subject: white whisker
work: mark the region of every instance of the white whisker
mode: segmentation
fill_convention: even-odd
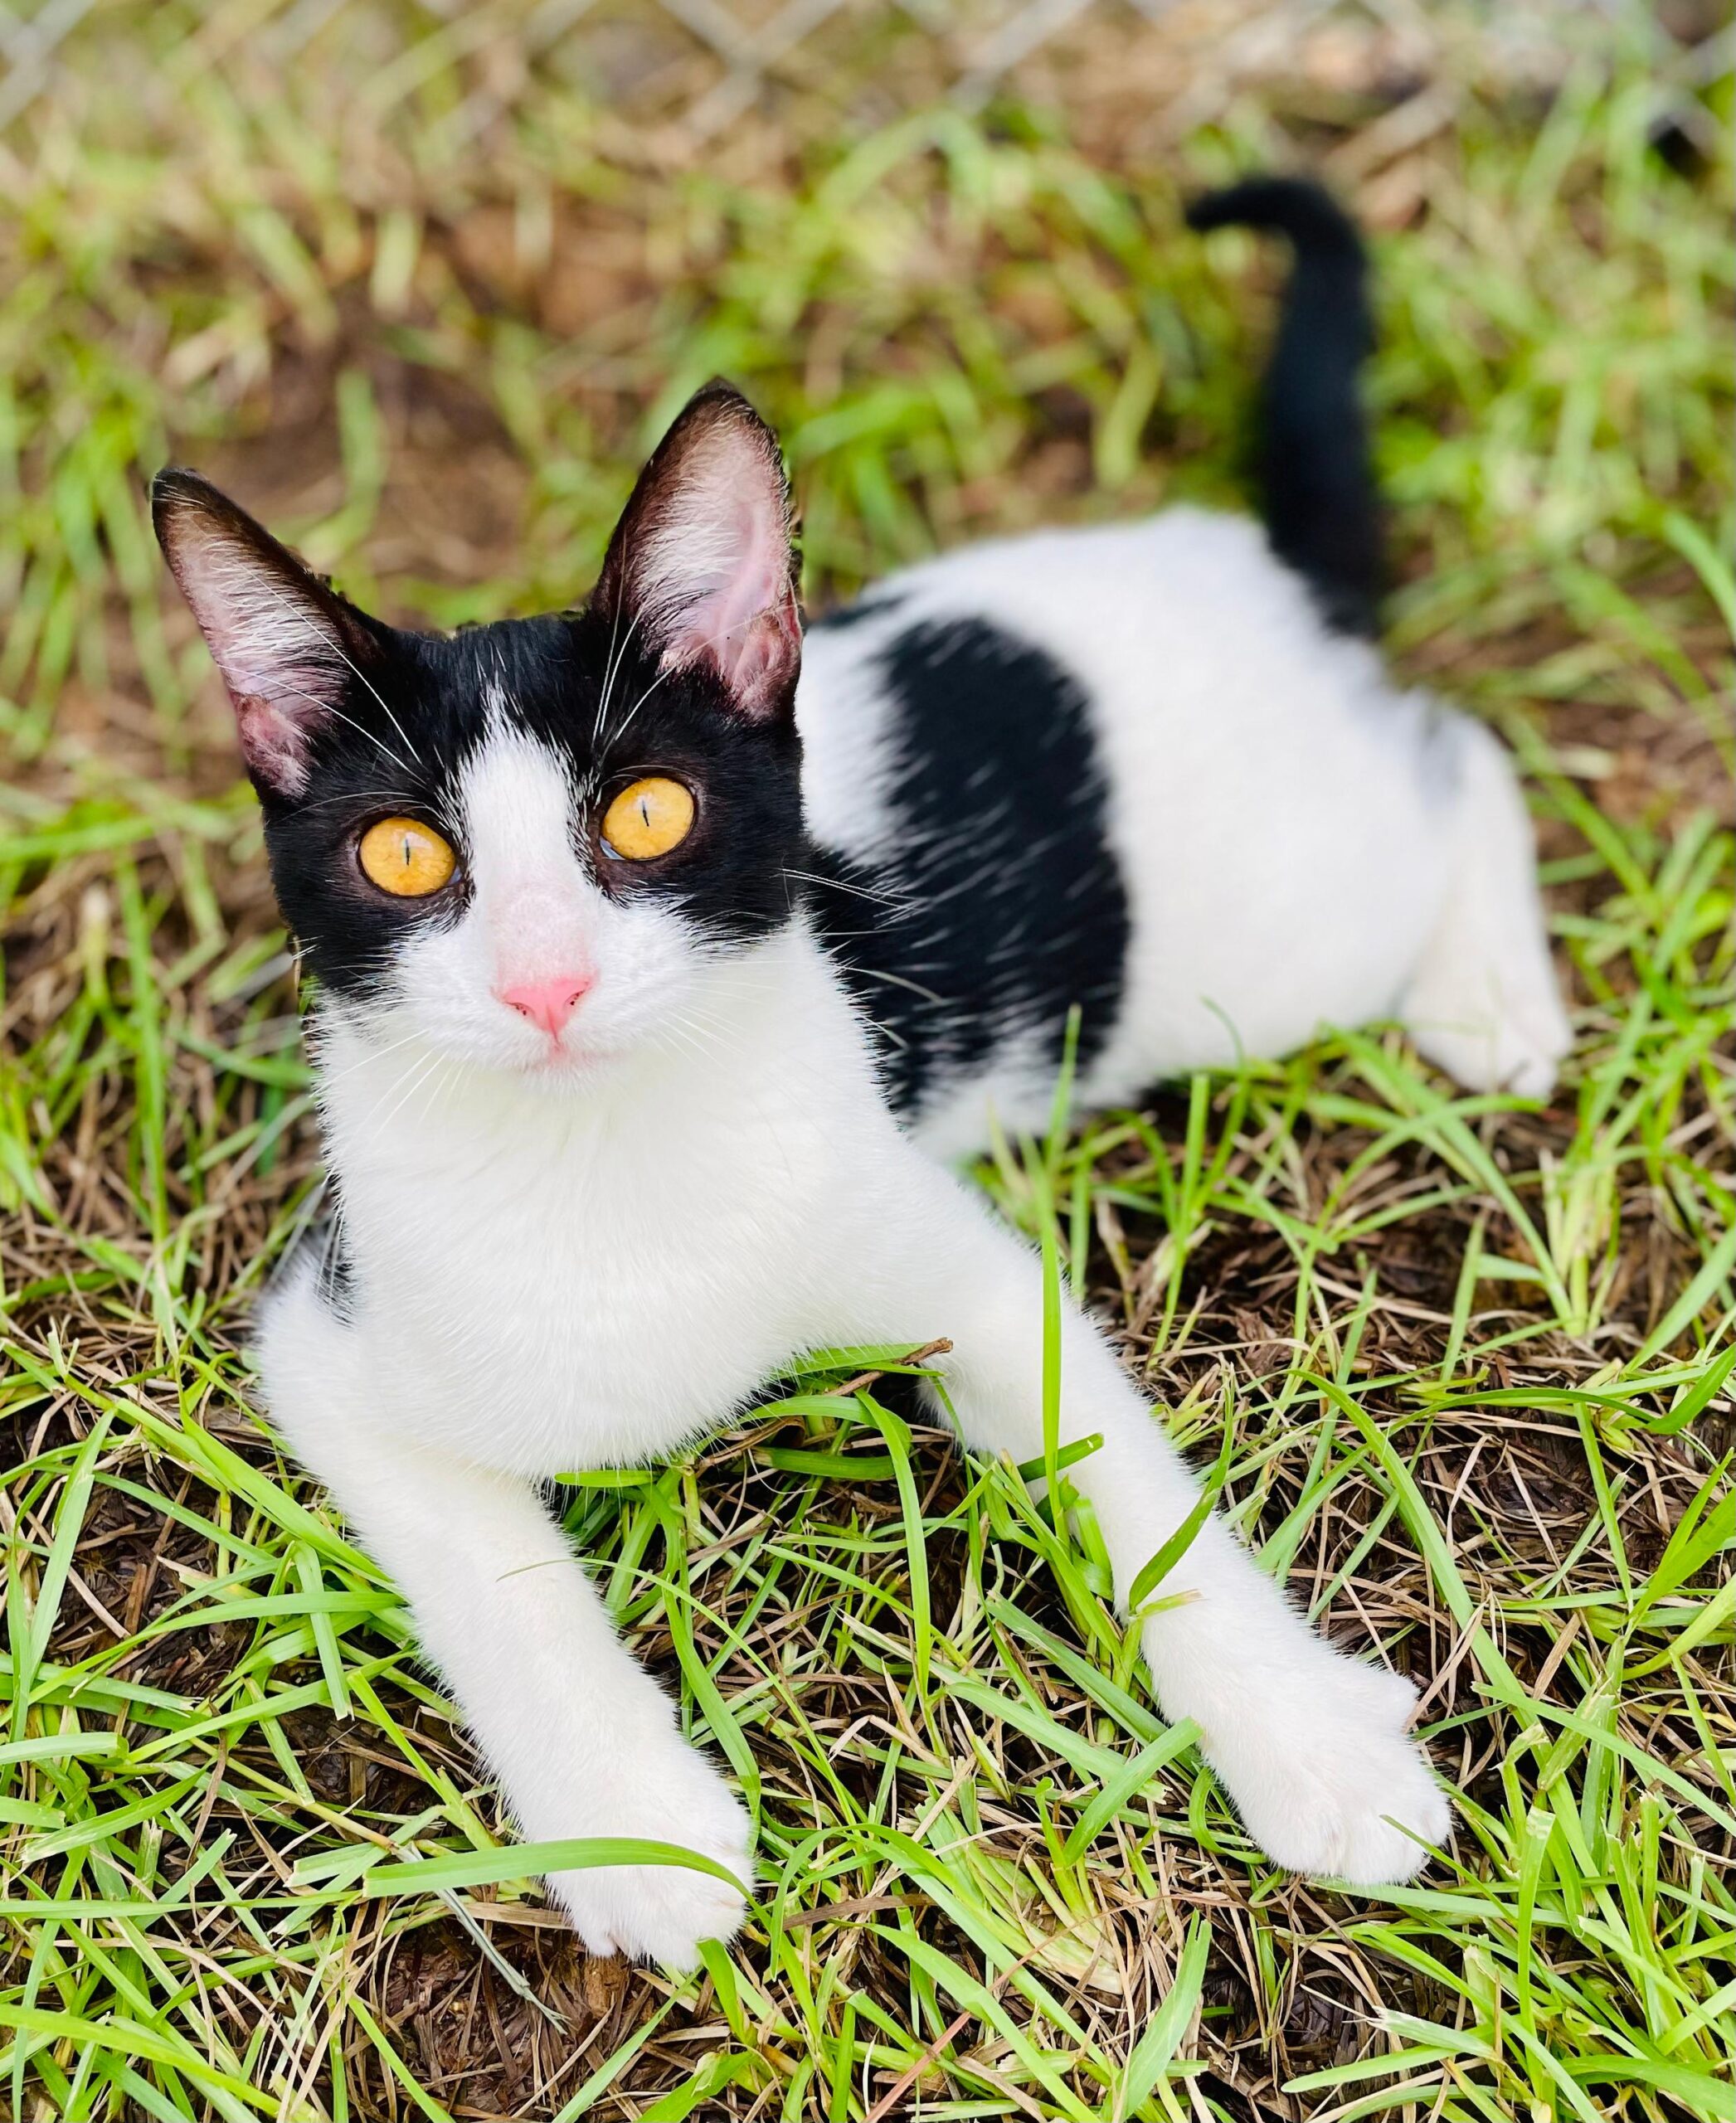
[[[309,635],[338,658],[376,699],[413,759],[421,765],[419,753],[383,696],[347,653],[339,640],[321,629],[275,585],[265,584],[265,591],[291,617],[299,621]]]

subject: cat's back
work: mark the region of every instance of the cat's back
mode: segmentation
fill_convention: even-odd
[[[899,759],[929,750],[960,658],[946,654],[950,641],[975,635],[986,656],[1040,663],[1053,715],[1082,712],[1099,742],[1113,740],[1116,724],[1129,714],[1164,742],[1234,747],[1256,735],[1277,740],[1386,690],[1377,658],[1365,645],[1328,633],[1299,577],[1272,556],[1261,525],[1247,517],[1181,505],[1135,522],[1042,532],[969,546],[897,573],[810,628],[796,710],[806,752],[806,794],[815,830],[827,844],[865,847],[864,799],[879,795]],[[985,746],[1003,736],[992,682],[982,687],[973,735]]]
[[[822,920],[858,997],[883,1027],[894,1097],[940,1148],[979,1139],[984,1096],[1006,1117],[1035,1115],[1053,1078],[1068,1006],[1082,1008],[1081,1063],[1091,1096],[1127,1096],[1161,1073],[1296,1045],[1323,1019],[1355,1022],[1386,1009],[1438,897],[1437,797],[1452,779],[1436,708],[1392,687],[1371,649],[1328,630],[1300,578],[1272,556],[1260,525],[1236,517],[1180,507],[1136,523],[1049,532],[968,547],[894,576],[811,629],[798,702],[807,816],[820,853]]]

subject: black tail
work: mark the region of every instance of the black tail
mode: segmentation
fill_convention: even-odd
[[[1340,631],[1373,637],[1384,583],[1379,508],[1358,385],[1359,370],[1374,343],[1364,245],[1353,222],[1324,190],[1312,182],[1262,176],[1199,197],[1188,209],[1187,221],[1198,231],[1235,224],[1282,234],[1292,245],[1294,262],[1262,392],[1257,465],[1269,539],[1275,553],[1307,581],[1329,624]]]

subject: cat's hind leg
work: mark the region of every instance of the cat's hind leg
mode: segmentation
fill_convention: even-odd
[[[1459,775],[1450,863],[1443,909],[1397,1013],[1424,1055],[1471,1091],[1505,1091],[1540,1100],[1549,1095],[1573,1040],[1549,954],[1537,877],[1533,829],[1510,760],[1492,734],[1468,721],[1456,727]]]

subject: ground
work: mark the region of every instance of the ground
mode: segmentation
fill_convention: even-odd
[[[17,225],[0,232],[0,594],[15,610],[0,661],[6,973],[0,1091],[7,1733],[0,1742],[0,2073],[28,2117],[1301,2117],[1729,2119],[1736,2039],[1736,1543],[1731,1326],[1736,1304],[1736,991],[1733,989],[1729,95],[1710,10],[1595,12],[1539,39],[1449,10],[1345,13],[1229,64],[1226,9],[1193,0],[1187,32],[1092,10],[1003,90],[920,115],[947,73],[916,8],[756,101],[695,79],[709,136],[680,136],[684,64],[604,22],[615,102],[518,48],[500,9],[226,5],[100,10],[0,141]],[[257,1419],[243,1344],[248,1304],[308,1205],[317,1169],[293,978],[220,697],[148,542],[141,480],[172,456],[215,474],[363,600],[438,624],[579,595],[639,456],[688,387],[725,371],[780,425],[805,509],[809,600],[820,605],[897,559],[997,528],[1122,516],[1179,496],[1236,503],[1249,374],[1267,329],[1276,262],[1242,236],[1188,237],[1184,192],[1251,163],[1321,165],[1376,231],[1383,341],[1370,379],[1398,560],[1387,645],[1398,668],[1486,716],[1524,760],[1577,1047],[1550,1104],[1461,1096],[1379,1027],[1009,1148],[982,1181],[1118,1331],[1128,1362],[1265,1560],[1341,1642],[1418,1680],[1422,1728],[1460,1806],[1452,1854],[1413,1889],[1345,1894],[1277,1875],[1251,1849],[1194,1752],[1172,1746],[1105,1599],[1087,1525],[1057,1531],[1008,1468],[964,1465],[876,1363],[819,1373],[681,1464],[570,1486],[570,1516],[639,1652],[678,1684],[694,1735],[728,1756],[760,1818],[765,1889],[744,1937],[693,1981],[584,1959],[513,1862],[494,1795],[414,1652],[398,1601]]]

